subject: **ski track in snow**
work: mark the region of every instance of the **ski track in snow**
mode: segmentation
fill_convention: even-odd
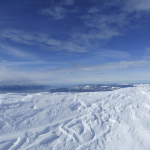
[[[78,93],[49,93],[23,94],[15,94],[11,93],[5,94],[0,94],[0,150],[150,150],[150,87],[135,87],[133,88],[127,88],[109,92]]]

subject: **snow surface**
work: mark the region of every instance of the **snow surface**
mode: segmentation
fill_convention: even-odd
[[[150,150],[150,87],[135,87],[131,88],[127,88],[109,92],[76,93],[47,93],[25,94],[0,94],[0,150]]]

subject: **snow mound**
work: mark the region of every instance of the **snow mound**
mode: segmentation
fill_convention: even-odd
[[[149,150],[150,148],[150,87],[135,87],[131,88],[121,89],[115,91],[107,92],[79,93],[52,93],[24,94],[0,94],[0,150]]]

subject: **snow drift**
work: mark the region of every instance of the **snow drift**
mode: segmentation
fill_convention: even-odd
[[[27,94],[0,94],[0,150],[150,150],[150,87],[134,87],[132,88],[120,89],[115,91],[107,92],[79,93],[49,93]]]

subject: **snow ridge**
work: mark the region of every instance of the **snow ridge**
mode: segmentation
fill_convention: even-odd
[[[109,92],[75,93],[51,93],[21,94],[0,94],[0,150],[76,150],[134,150],[150,150],[150,87],[132,87]]]

